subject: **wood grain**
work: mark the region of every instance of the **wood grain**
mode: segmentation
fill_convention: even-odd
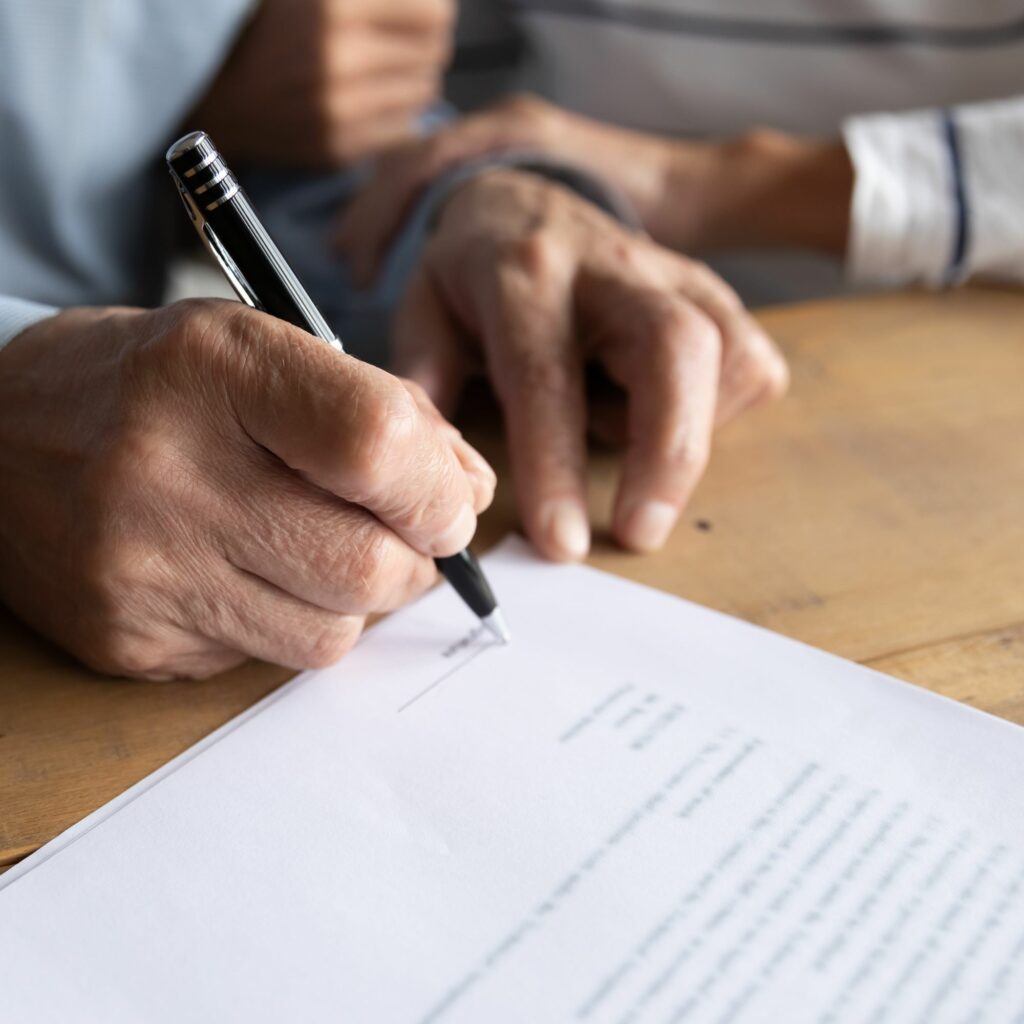
[[[1024,724],[1024,297],[1010,292],[970,290],[940,295],[907,294],[837,301],[766,311],[761,318],[785,349],[793,370],[793,392],[783,403],[744,418],[720,433],[711,469],[666,552],[645,559],[625,555],[602,539],[615,483],[616,459],[606,452],[593,458],[592,506],[600,532],[591,563],[777,630]],[[256,663],[206,683],[139,684],[101,678],[82,670],[8,616],[0,618],[0,866],[15,862],[279,685],[288,673]],[[510,489],[504,480],[494,507],[482,524],[478,546],[485,548],[516,526]],[[506,464],[494,428],[473,435],[499,468]]]

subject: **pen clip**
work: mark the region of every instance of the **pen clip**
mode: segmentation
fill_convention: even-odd
[[[260,309],[254,292],[246,279],[222,244],[188,190],[172,167],[171,175],[188,213],[205,247],[219,266],[241,301],[252,308]]]

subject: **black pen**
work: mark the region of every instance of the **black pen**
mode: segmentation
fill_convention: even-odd
[[[243,303],[302,328],[341,352],[342,345],[286,262],[259,219],[250,201],[209,137],[203,132],[192,132],[174,143],[166,154],[168,167],[196,230]],[[496,638],[507,644],[511,635],[478,561],[468,549],[454,556],[435,559],[437,566],[462,599]]]

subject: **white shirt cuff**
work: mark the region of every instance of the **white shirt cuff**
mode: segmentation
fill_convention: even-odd
[[[987,277],[1020,281],[1024,280],[1024,111],[1024,97],[957,108],[953,114],[962,153],[963,176],[966,198],[966,271]]]
[[[950,158],[941,115],[935,111],[891,115],[883,114],[850,118],[843,126],[843,135],[855,172],[846,272],[854,283],[895,285],[919,282],[936,285],[946,282],[954,254],[956,235],[956,212]]]
[[[1024,282],[1024,134],[1024,98],[974,104],[947,110],[854,117],[844,124],[844,138],[856,172],[847,260],[848,275],[857,283],[903,284],[917,282],[933,285],[954,284],[973,275]]]
[[[54,307],[22,299],[0,296],[0,350],[17,335],[35,323],[54,315],[60,311]]]

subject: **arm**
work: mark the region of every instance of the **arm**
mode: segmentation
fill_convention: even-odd
[[[152,678],[210,675],[252,656],[299,668],[335,661],[356,641],[366,613],[397,607],[429,585],[435,574],[429,556],[454,554],[470,541],[477,512],[489,502],[495,479],[488,466],[440,417],[418,389],[336,352],[296,328],[235,303],[186,302],[151,311],[113,307],[69,309],[24,328],[0,353],[0,597],[21,617],[99,671]]]
[[[1024,280],[1024,180],[1016,170],[1024,151],[1024,98],[967,106],[951,110],[868,115],[848,119],[838,139],[806,139],[762,129],[720,142],[696,142],[633,132],[583,118],[531,97],[519,97],[467,118],[431,140],[407,146],[384,162],[377,178],[348,213],[343,231],[351,248],[373,249],[393,231],[394,213],[439,170],[485,153],[525,146],[574,163],[617,187],[631,202],[645,228],[661,243],[684,252],[761,247],[797,247],[846,256],[852,279],[894,285],[916,281],[938,286],[977,274]]]
[[[378,265],[404,214],[432,180],[470,161],[487,158],[495,162],[511,152],[530,151],[589,175],[622,198],[634,217],[659,243],[683,252],[704,252],[736,245],[801,245],[841,252],[846,242],[852,173],[843,144],[801,141],[765,130],[723,143],[696,143],[627,130],[578,116],[532,96],[514,96],[483,112],[464,117],[431,136],[399,147],[379,160],[372,179],[344,215],[339,232],[340,244],[355,264]]]
[[[918,283],[935,287],[959,283],[975,276],[1024,281],[1024,180],[1018,171],[1024,153],[1024,97],[949,109],[855,116],[845,121],[841,140],[809,140],[761,130],[731,142],[702,147],[670,142],[665,171],[645,219],[673,245],[690,242],[704,248],[773,246],[808,248],[846,257],[848,275],[854,282],[890,286]],[[708,173],[700,173],[700,161],[706,161]]]

